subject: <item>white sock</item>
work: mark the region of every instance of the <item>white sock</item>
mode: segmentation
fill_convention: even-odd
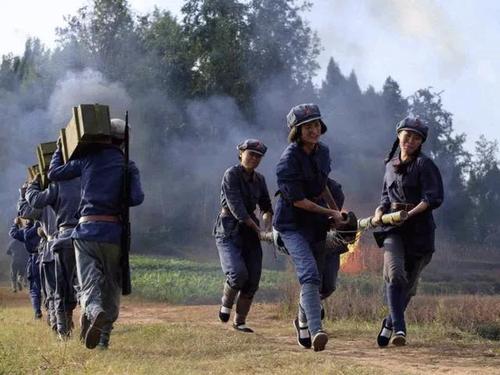
[[[228,314],[232,313],[231,312],[231,308],[225,307],[226,306],[221,306],[221,310],[220,308],[221,313]]]

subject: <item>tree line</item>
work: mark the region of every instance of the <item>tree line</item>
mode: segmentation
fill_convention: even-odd
[[[311,7],[311,3],[294,0],[185,0],[179,20],[167,10],[157,8],[149,14],[136,14],[125,0],[94,0],[67,17],[57,31],[57,46],[50,51],[36,38],[29,38],[21,55],[3,55],[0,67],[0,141],[5,145],[11,142],[16,132],[27,137],[29,132],[45,134],[50,95],[67,72],[80,72],[91,69],[101,73],[110,82],[120,82],[132,100],[130,108],[133,120],[139,126],[135,142],[136,158],[143,172],[147,203],[135,228],[141,233],[164,233],[167,239],[206,238],[217,210],[220,179],[225,169],[235,162],[234,155],[220,155],[242,135],[253,134],[273,146],[270,160],[276,160],[286,143],[284,117],[291,106],[303,102],[318,102],[329,129],[324,138],[331,148],[335,178],[343,184],[349,206],[369,215],[377,204],[380,195],[384,158],[395,138],[395,123],[410,113],[423,119],[432,130],[423,150],[434,159],[442,171],[446,190],[446,200],[437,217],[441,229],[458,240],[482,243],[494,240],[500,225],[498,143],[481,136],[473,153],[464,150],[466,135],[454,132],[452,114],[443,107],[440,92],[425,87],[404,98],[397,82],[388,76],[380,92],[370,86],[365,90],[360,89],[355,71],[345,76],[332,56],[321,84],[316,86],[312,81],[319,69],[317,59],[321,49],[321,43],[314,30],[302,17]],[[13,169],[13,159],[28,165],[31,157],[11,144],[0,156],[0,169],[7,171]],[[16,186],[2,186],[2,205],[13,205]],[[273,178],[273,164],[266,169],[268,180]],[[9,215],[4,208],[1,220],[10,220]],[[29,117],[32,129],[23,124]],[[66,124],[51,124],[53,129]],[[46,139],[32,140],[33,145]]]

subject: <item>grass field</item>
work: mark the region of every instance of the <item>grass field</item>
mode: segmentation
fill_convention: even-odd
[[[218,303],[220,299],[224,278],[220,265],[216,263],[200,263],[182,259],[140,256],[132,256],[131,261],[134,293],[144,298],[157,301],[173,303],[191,304]],[[279,300],[281,288],[289,276],[285,273],[278,271],[263,270],[258,297],[262,300]]]
[[[224,277],[218,264],[157,257],[134,256],[131,260],[133,271],[133,295],[123,299],[120,317],[113,333],[110,351],[86,350],[75,338],[60,343],[44,322],[34,321],[26,292],[11,294],[6,287],[0,288],[0,374],[255,374],[302,374],[306,373],[333,374],[497,374],[500,367],[500,297],[496,295],[449,295],[423,293],[415,298],[408,313],[409,327],[409,345],[404,348],[378,349],[374,339],[378,331],[380,318],[386,311],[382,303],[380,276],[367,274],[356,276],[341,275],[338,289],[326,304],[327,318],[325,325],[331,339],[325,352],[317,353],[301,349],[295,343],[294,331],[290,323],[296,311],[297,284],[291,272],[265,270],[248,323],[257,331],[252,335],[239,334],[217,320],[217,306]]]
[[[34,321],[25,293],[15,295],[8,292],[6,288],[0,288],[0,374],[256,374],[385,374],[495,374],[500,364],[500,343],[437,324],[409,325],[409,346],[402,348],[377,349],[374,340],[379,325],[374,322],[358,322],[350,320],[327,321],[326,328],[331,338],[326,351],[318,353],[298,348],[289,319],[280,318],[279,308],[274,304],[256,304],[249,322],[257,332],[251,335],[238,333],[216,320],[217,307],[212,305],[188,306],[141,301],[137,298],[124,298],[120,318],[113,333],[110,349],[106,351],[86,350],[75,337],[67,342],[59,342],[43,321]]]

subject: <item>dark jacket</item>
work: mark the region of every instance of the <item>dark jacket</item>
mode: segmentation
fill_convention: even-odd
[[[38,181],[32,182],[28,187],[26,193],[26,199],[31,207],[38,209],[42,209],[49,206],[54,210],[56,226],[59,230],[56,235],[54,240],[51,245],[52,249],[56,251],[63,248],[71,249],[72,245],[70,236],[73,228],[78,224],[78,209],[80,201],[80,178],[76,178],[69,181],[51,182],[47,188],[42,191]],[[67,227],[67,230],[61,231],[62,227]]]
[[[438,168],[430,158],[421,153],[418,157],[407,165],[403,174],[396,173],[394,165],[398,160],[399,155],[386,164],[383,187],[380,204],[384,212],[390,212],[390,203],[410,203],[416,205],[423,201],[428,203],[430,207],[426,211],[407,220],[402,226],[396,227],[389,226],[374,234],[379,246],[382,247],[385,237],[390,233],[396,233],[401,234],[406,251],[415,255],[432,253],[435,249],[434,244],[435,225],[432,212],[442,204],[444,197],[442,178]]]
[[[51,181],[63,181],[81,177],[81,198],[78,212],[79,216],[98,215],[120,216],[122,206],[124,154],[119,147],[111,145],[97,145],[89,149],[81,156],[64,164],[59,146],[53,156],[50,164],[48,176]],[[121,240],[122,225],[118,223],[106,222],[88,222],[86,223],[78,224],[72,234],[73,239],[119,244]],[[130,161],[128,168],[129,173],[130,191],[128,205],[133,206],[141,204],[145,198],[141,186],[139,172],[134,162]]]
[[[24,228],[19,228],[16,224],[12,224],[11,229],[10,227],[9,233],[10,237],[14,239],[24,243],[26,249],[30,254],[34,254],[38,252],[38,246],[40,241],[40,237],[38,235],[37,230],[40,225],[37,221],[35,224],[31,224]]]
[[[284,151],[276,168],[278,187],[280,193],[276,205],[276,212],[273,225],[278,231],[297,230],[305,231],[311,241],[319,241],[325,238],[328,227],[327,216],[314,213],[295,207],[293,203],[304,199],[308,199],[322,206],[327,207],[323,199],[318,198],[325,189],[331,169],[331,161],[328,147],[320,142],[314,152],[309,155],[296,143],[291,143]]]
[[[250,176],[241,165],[236,165],[226,170],[223,177],[221,187],[220,200],[221,206],[228,214],[219,213],[217,217],[213,233],[217,236],[231,237],[238,234],[239,229],[244,228],[242,222],[251,217],[258,225],[258,220],[254,212],[258,204],[261,213],[269,212],[272,213],[272,206],[266,183],[264,176],[255,171]]]

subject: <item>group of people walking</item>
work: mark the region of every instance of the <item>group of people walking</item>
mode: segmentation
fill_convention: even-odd
[[[123,206],[138,206],[144,198],[137,167],[132,161],[125,166],[123,147],[126,123],[120,119],[111,119],[111,142],[93,144],[81,150],[78,155],[64,164],[60,140],[50,163],[48,177],[51,181],[46,189],[42,188],[39,176],[22,186],[18,203],[18,214],[9,232],[10,236],[23,243],[29,255],[28,268],[29,291],[36,319],[42,318],[42,300],[47,314],[47,322],[61,340],[68,340],[74,327],[73,312],[79,301],[81,308],[80,337],[87,348],[92,349],[98,346],[103,349],[108,348],[111,331],[118,316],[121,288],[121,235],[123,228],[120,218]],[[125,173],[129,182],[129,198],[125,203],[123,197]]]
[[[239,332],[252,333],[247,320],[254,296],[258,289],[262,270],[262,237],[273,228],[278,242],[293,262],[300,289],[297,315],[293,322],[298,344],[302,347],[323,351],[328,341],[328,335],[323,328],[324,311],[322,302],[335,291],[340,262],[340,254],[347,249],[342,243],[335,248],[326,247],[327,232],[346,223],[346,215],[342,211],[344,196],[341,185],[329,176],[331,171],[330,149],[319,140],[328,129],[316,104],[301,104],[292,108],[287,116],[289,132],[288,143],[276,167],[277,197],[274,210],[264,176],[256,171],[268,148],[260,141],[248,138],[237,146],[239,163],[226,170],[223,177],[220,196],[221,209],[217,217],[213,232],[225,278],[218,316],[221,322],[229,322],[235,306],[233,327]],[[126,124],[122,119],[112,119],[111,124],[112,143],[97,143],[85,148],[75,157],[64,163],[59,141],[48,170],[49,186],[43,190],[39,177],[20,188],[17,216],[10,230],[11,237],[23,243],[29,255],[27,271],[31,301],[36,319],[42,318],[42,302],[47,312],[47,321],[61,340],[67,340],[73,329],[73,311],[79,302],[81,308],[80,337],[87,348],[107,348],[113,324],[118,317],[122,282],[122,207],[140,205],[144,199],[138,169],[132,161],[126,165],[123,147]],[[415,294],[419,275],[431,259],[434,248],[435,225],[431,212],[443,202],[443,186],[438,168],[421,150],[428,134],[428,127],[419,119],[407,117],[399,123],[396,130],[397,137],[385,162],[386,167],[380,203],[374,212],[373,223],[379,223],[385,213],[406,210],[409,218],[401,225],[384,227],[375,234],[378,245],[384,249],[384,271],[385,294],[389,313],[383,320],[376,342],[381,346],[406,344],[405,311],[411,298]],[[262,225],[255,212],[257,205],[261,211]]]
[[[245,322],[258,287],[262,268],[262,251],[259,239],[270,229],[271,217],[273,228],[278,234],[280,243],[292,260],[300,287],[300,294],[297,315],[293,322],[300,347],[323,351],[328,341],[328,336],[321,325],[325,313],[321,302],[335,291],[341,249],[328,249],[325,242],[328,231],[342,225],[346,219],[341,210],[344,198],[340,184],[329,177],[331,170],[330,148],[319,140],[328,129],[316,104],[302,104],[292,108],[287,116],[289,145],[284,150],[276,167],[276,176],[278,188],[276,205],[273,211],[265,179],[256,169],[268,149],[260,140],[248,139],[238,145],[239,163],[224,172],[220,196],[221,210],[216,219],[214,234],[223,272],[226,276],[219,314],[221,322],[228,322],[234,305],[236,309],[233,326],[238,331],[249,333],[254,332]],[[434,224],[432,210],[440,206],[443,200],[443,185],[438,167],[420,150],[428,135],[428,128],[420,119],[408,117],[399,122],[396,131],[397,137],[387,158],[381,200],[374,213],[373,222],[379,224],[383,214],[403,210],[408,211],[408,218],[401,226],[387,226],[375,234],[378,245],[384,249],[384,270],[385,294],[389,315],[383,319],[377,342],[380,347],[386,347],[391,342],[395,345],[406,345],[405,311],[411,298],[415,294],[419,275],[431,259],[434,248]],[[260,226],[255,212],[258,204],[264,225]]]

